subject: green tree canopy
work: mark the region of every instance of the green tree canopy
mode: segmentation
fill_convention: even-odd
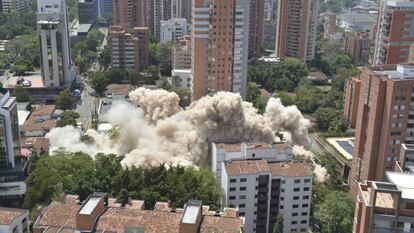
[[[326,196],[323,201],[315,206],[315,210],[314,217],[321,227],[321,233],[347,233],[352,232],[354,208],[354,202],[352,198],[349,194],[338,191],[330,191]]]
[[[56,107],[63,110],[67,110],[73,108],[74,105],[76,101],[76,99],[74,98],[69,90],[63,90],[57,95],[53,98],[55,102]]]
[[[63,127],[69,125],[71,125],[75,127],[77,126],[77,122],[76,120],[80,117],[79,113],[76,112],[72,110],[68,110],[70,111],[65,111],[60,117],[60,118],[57,122],[57,127]]]
[[[10,95],[16,97],[17,102],[26,102],[30,101],[30,95],[26,89],[24,87],[20,86],[16,86]]]

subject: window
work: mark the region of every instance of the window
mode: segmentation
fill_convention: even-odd
[[[305,191],[309,191],[311,189],[309,187],[305,187],[304,190]]]
[[[243,212],[239,212],[239,216],[245,216],[245,213]]]
[[[298,204],[295,204],[291,207],[294,208],[298,208]]]
[[[236,191],[236,188],[234,187],[230,187],[230,189],[228,190],[232,191]]]
[[[246,189],[246,187],[240,187],[240,191],[245,191]]]
[[[280,200],[283,201],[284,201],[284,197],[280,197]]]
[[[285,180],[281,180],[281,183],[284,184],[285,184]]]
[[[303,196],[304,201],[305,200],[308,200],[309,198],[309,196],[307,195],[305,196]]]
[[[230,179],[230,183],[235,183],[236,181],[236,179]]]
[[[292,217],[298,216],[298,213],[296,212],[294,213],[292,213]]]
[[[284,209],[284,206],[282,205],[280,205],[280,209]]]
[[[239,208],[245,208],[245,204],[239,204]]]
[[[235,196],[229,196],[229,200],[235,200]]]
[[[302,211],[301,216],[307,216],[308,214],[308,212],[303,212]]]
[[[304,208],[308,207],[308,204],[303,204],[302,207]]]
[[[312,180],[308,178],[304,180],[304,183],[310,183],[310,180]]]
[[[240,182],[246,182],[248,180],[246,178],[242,178],[241,177]]]
[[[295,184],[300,183],[300,179],[295,179],[294,182]]]
[[[285,189],[282,188],[281,191],[282,193],[285,192]]]
[[[307,224],[307,220],[303,220],[302,219],[301,224]]]
[[[299,192],[300,190],[300,188],[294,188],[294,192]]]
[[[294,195],[293,200],[299,200],[299,196],[295,196]]]
[[[307,229],[306,228],[302,228],[301,227],[300,232],[307,232]]]
[[[293,225],[297,224],[297,221],[291,221],[292,226]]]
[[[252,155],[252,156],[254,159],[256,155],[255,154],[254,152]]]
[[[245,199],[246,199],[246,195],[240,195],[239,198],[240,200]]]

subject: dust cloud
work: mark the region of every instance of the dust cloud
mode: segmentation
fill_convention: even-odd
[[[80,139],[82,131],[70,126],[52,129],[46,136],[50,141],[52,151],[63,147],[68,151],[73,152],[82,151],[93,156],[98,153],[114,153],[125,157],[122,162],[124,166],[147,164],[155,165],[160,163],[190,165],[206,165],[208,160],[208,144],[212,141],[253,141],[272,142],[276,140],[275,133],[285,131],[290,135],[291,143],[305,147],[309,145],[308,134],[309,121],[305,119],[295,106],[284,107],[279,99],[271,98],[267,105],[265,114],[261,115],[250,103],[243,101],[239,94],[224,92],[219,92],[212,96],[206,96],[194,102],[185,109],[180,108],[178,95],[162,90],[150,90],[143,88],[139,88],[129,94],[131,103],[124,101],[115,102],[107,114],[110,123],[118,133],[116,138],[89,129],[86,133],[95,140],[92,144],[83,143]]]

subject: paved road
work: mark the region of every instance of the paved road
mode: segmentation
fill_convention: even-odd
[[[76,110],[79,114],[80,116],[79,121],[80,121],[84,124],[82,124],[85,129],[89,128],[91,120],[91,115],[92,111],[94,111],[95,107],[94,98],[95,98],[93,95],[94,91],[89,85],[85,84],[85,86],[84,90],[82,94],[81,100],[77,103]]]

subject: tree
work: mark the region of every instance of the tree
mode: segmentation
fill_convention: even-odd
[[[286,59],[280,63],[281,68],[288,79],[294,83],[297,84],[301,81],[301,79],[307,76],[308,74],[307,66],[304,62],[299,59],[293,58],[288,58]]]
[[[77,126],[77,122],[76,120],[80,117],[79,113],[76,112],[72,110],[68,110],[70,111],[65,111],[60,117],[60,118],[57,122],[57,127],[63,127],[69,125],[71,125],[75,127]]]
[[[76,100],[72,95],[69,90],[64,90],[60,92],[58,92],[60,93],[53,98],[57,108],[64,110],[67,110],[72,108],[76,101]]]
[[[158,44],[154,42],[155,43],[150,43],[149,48],[149,64],[157,66],[159,62],[159,54],[160,52]]]
[[[351,77],[356,75],[358,72],[358,70],[356,68],[352,67],[347,69],[345,68],[339,68],[337,74],[333,77],[332,82],[332,87],[340,91],[343,91],[344,89],[345,84],[345,80]]]
[[[295,99],[287,94],[288,93],[283,92],[279,92],[279,94],[278,92],[276,96],[278,99],[279,97],[281,101],[284,106],[289,106],[294,105],[295,101]]]
[[[104,71],[97,71],[99,72],[95,72],[90,75],[89,76],[89,80],[92,87],[95,91],[97,93],[100,95],[102,95],[105,90],[107,85],[110,83]]]
[[[353,211],[354,203],[352,198],[349,194],[337,191],[330,191],[321,203],[316,205],[315,208],[314,218],[322,228],[321,231],[323,233],[345,233],[352,232],[354,209]]]
[[[252,82],[248,82],[247,91],[247,95],[246,100],[250,102],[254,102],[259,96],[260,98],[261,92],[258,85],[256,83]]]
[[[121,203],[122,206],[124,206],[128,203],[129,197],[128,190],[127,190],[124,188],[123,188],[118,195],[117,202]]]
[[[104,68],[108,68],[110,64],[111,60],[110,56],[110,52],[108,48],[109,47],[105,47],[103,51],[101,53],[99,57],[99,62]]]
[[[172,65],[172,43],[160,43],[159,46],[159,67],[161,74],[165,76],[169,76],[171,75]]]
[[[12,92],[11,95],[15,97],[17,102],[26,102],[30,101],[30,95],[26,89],[21,86],[16,86]]]
[[[273,228],[273,233],[283,233],[283,228],[284,228],[283,224],[284,218],[283,220],[283,215],[279,213],[276,218],[276,220],[275,224]]]
[[[318,129],[323,131],[327,131],[331,126],[332,122],[336,119],[336,115],[339,113],[334,109],[330,108],[319,107],[315,112],[314,117],[315,115],[316,120],[316,124]]]
[[[153,65],[150,65],[145,71],[145,72],[148,76],[148,80],[147,80],[146,84],[155,84],[155,83],[160,77],[160,72],[158,67]]]

